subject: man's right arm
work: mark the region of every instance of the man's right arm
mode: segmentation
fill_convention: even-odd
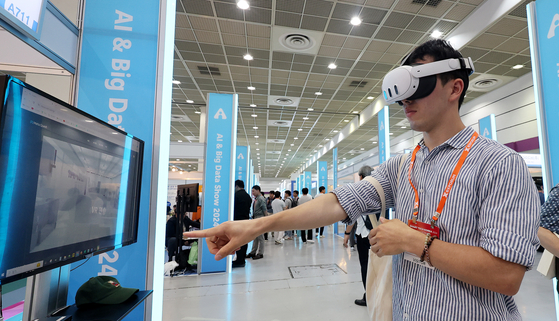
[[[269,231],[296,230],[304,230],[316,227],[329,225],[347,218],[347,216],[334,194],[328,194],[318,199],[301,205],[286,211],[281,212],[281,215],[275,215],[255,220],[246,220],[234,222],[225,222],[216,227],[206,230],[183,233],[185,237],[190,237],[194,238],[205,237],[210,253],[214,254],[217,261],[228,255],[233,253],[243,245],[251,241],[257,236]]]

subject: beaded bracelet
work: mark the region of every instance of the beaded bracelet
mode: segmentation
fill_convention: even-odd
[[[433,237],[429,234],[426,235],[426,236],[424,249],[419,261],[424,262],[425,260],[425,258],[427,258],[427,262],[430,266],[430,260],[428,252],[430,246],[435,238],[436,237]]]

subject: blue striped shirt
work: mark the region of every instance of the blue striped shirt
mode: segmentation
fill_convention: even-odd
[[[539,200],[535,186],[524,161],[517,153],[492,140],[480,136],[471,149],[452,189],[438,222],[441,240],[446,242],[481,247],[496,257],[531,268],[534,263],[535,250],[539,245],[537,234],[539,223]],[[458,280],[436,269],[429,269],[407,261],[400,255],[393,256],[393,320],[522,320],[512,297],[474,286]],[[420,205],[418,220],[422,222],[430,222],[450,176],[474,130],[466,128],[430,152],[421,141],[412,174],[412,180],[419,193]],[[381,183],[385,193],[387,207],[395,208],[395,218],[407,223],[412,217],[414,193],[407,176],[410,160],[408,155],[398,182],[399,157],[392,157],[371,174]],[[380,210],[380,199],[372,184],[364,180],[357,183],[343,186],[333,191],[348,216],[344,223],[352,223],[362,213]]]

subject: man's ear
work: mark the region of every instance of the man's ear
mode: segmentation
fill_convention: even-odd
[[[464,90],[464,82],[461,78],[457,78],[451,81],[447,84],[452,86],[451,91],[451,93],[449,99],[450,102],[458,102]]]

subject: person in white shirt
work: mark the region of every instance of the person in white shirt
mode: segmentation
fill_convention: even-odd
[[[275,197],[273,201],[272,202],[272,206],[273,214],[276,214],[284,210],[285,206],[285,204],[281,199],[281,194],[279,191],[275,191]],[[284,231],[277,231],[273,234],[275,234],[275,244],[283,244],[283,241]]]
[[[287,190],[284,193],[284,201],[285,205],[284,210],[287,210],[292,208],[293,200],[291,197],[291,191]],[[292,240],[293,238],[293,230],[287,230],[286,232],[285,230],[285,235],[284,239],[287,240]]]
[[[361,269],[362,281],[365,288],[366,286],[366,281],[368,262],[368,253],[370,248],[370,244],[368,238],[370,231],[367,227],[365,223],[366,216],[360,216],[355,223],[346,227],[343,246],[347,248],[350,235],[354,225],[357,224],[355,234],[357,238],[357,248]],[[372,169],[370,166],[364,165],[366,166],[361,167],[358,173],[360,180],[362,180],[366,177],[371,175]],[[366,296],[364,292],[362,299],[355,299],[355,305],[366,306]]]
[[[316,237],[319,238],[319,237],[323,237],[324,230],[324,226],[323,226],[319,228],[316,228],[316,233],[317,233]],[[320,186],[319,188],[319,192],[315,197],[315,199],[323,195],[325,195],[325,188],[324,186]]]
[[[301,230],[301,236],[303,243],[315,243],[312,239],[312,229],[308,229],[310,230]],[[303,195],[299,198],[298,203],[298,205],[301,205],[311,200],[312,200],[312,198],[308,193],[308,188],[304,188],[302,189],[302,193]]]

